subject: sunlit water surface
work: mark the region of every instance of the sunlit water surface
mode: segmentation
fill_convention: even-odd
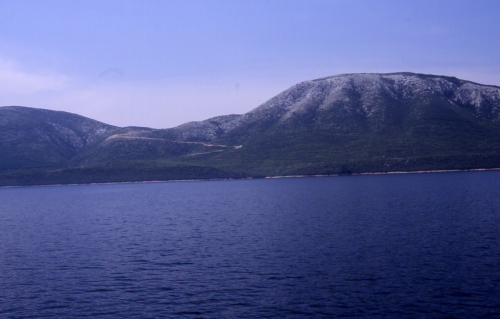
[[[0,189],[0,318],[327,318],[333,315],[366,318],[495,318],[500,315],[500,171],[288,179],[100,185]]]

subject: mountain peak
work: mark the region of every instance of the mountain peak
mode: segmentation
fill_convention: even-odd
[[[372,118],[388,115],[387,105],[398,105],[399,109],[413,103],[431,103],[430,100],[439,99],[443,100],[455,107],[472,111],[473,115],[479,118],[500,120],[500,87],[482,85],[452,77],[402,72],[400,73],[374,73],[342,74],[299,83],[268,101],[250,113],[248,117],[259,118],[273,118],[283,123],[297,116],[312,115],[318,120],[322,117],[334,115],[339,120],[355,117]],[[328,125],[335,123],[329,120]]]

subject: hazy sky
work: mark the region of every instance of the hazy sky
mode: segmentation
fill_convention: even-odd
[[[247,112],[289,87],[299,82],[342,73],[406,71],[454,76],[486,84],[500,85],[500,0],[377,1],[373,0],[232,0],[228,1],[208,0],[146,0],[60,0],[0,0],[0,105],[18,105],[72,112],[118,126],[172,127],[189,121],[206,119],[213,116]]]

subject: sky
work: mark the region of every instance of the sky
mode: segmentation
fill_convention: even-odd
[[[453,76],[480,83],[500,86],[500,1],[496,0],[376,0],[77,0],[0,0],[0,106],[17,105],[76,113],[111,125],[167,128],[220,115],[246,113],[288,88],[300,82],[343,73],[359,73],[412,72]]]

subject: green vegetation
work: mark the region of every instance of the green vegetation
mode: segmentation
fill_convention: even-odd
[[[22,170],[0,174],[0,186],[25,186],[44,185],[67,184],[107,183],[120,182],[159,181],[177,180],[198,179],[222,179],[241,178],[245,176],[223,171],[212,167],[175,163],[151,161],[131,161],[127,162],[122,162],[112,165],[104,167],[96,166],[60,169],[54,170]]]
[[[397,76],[411,77],[411,83],[423,82],[416,88],[394,86],[396,79],[380,76],[378,91],[366,91],[365,86],[353,86],[355,75],[347,76],[341,97],[328,98],[329,83],[327,78],[300,84],[284,92],[260,107],[244,115],[223,116],[170,129],[158,130],[134,127],[118,128],[73,114],[19,107],[0,107],[0,186],[181,180],[188,179],[218,179],[292,175],[343,175],[379,172],[500,168],[500,88],[477,85],[454,78],[402,73]],[[457,99],[458,89],[467,83],[469,88]],[[431,90],[439,80],[444,85],[438,90]],[[467,96],[482,97],[475,100],[468,100]]]

